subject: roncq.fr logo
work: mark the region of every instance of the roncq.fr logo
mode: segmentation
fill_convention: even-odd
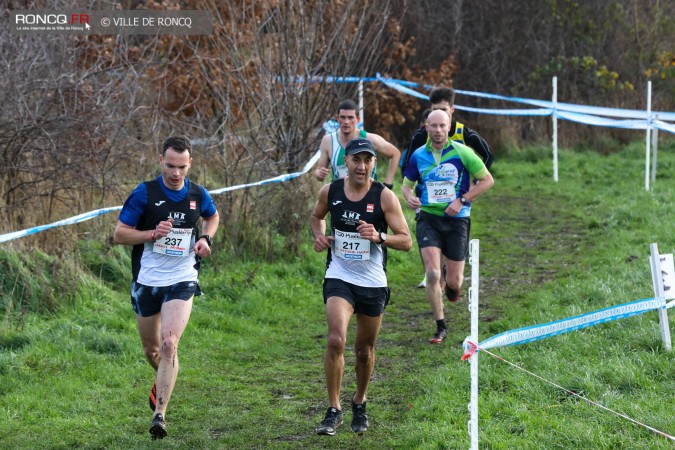
[[[15,25],[60,25],[85,24],[85,26],[89,25],[89,14],[70,14],[70,19],[66,14],[44,13],[17,13],[15,16]]]

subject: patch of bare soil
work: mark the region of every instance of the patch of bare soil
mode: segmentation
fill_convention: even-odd
[[[472,239],[480,240],[480,321],[485,323],[498,320],[509,303],[518,301],[523,291],[556,279],[568,264],[573,263],[574,255],[582,250],[584,230],[572,215],[555,209],[556,202],[541,196],[534,198],[503,194],[489,194],[472,212]],[[419,270],[411,275],[404,286],[392,286],[393,300],[397,306],[398,321],[385,316],[383,337],[389,334],[389,330],[399,338],[383,345],[407,345],[420,340],[420,334],[426,339],[435,331],[430,309],[425,296],[425,290],[414,287],[424,274],[420,263]],[[460,301],[455,304],[444,301],[446,321],[451,329],[451,338],[461,343],[468,330],[468,313],[467,309],[468,289],[471,284],[471,266],[467,263],[465,270],[465,279]],[[462,337],[452,335],[453,329],[461,330]]]

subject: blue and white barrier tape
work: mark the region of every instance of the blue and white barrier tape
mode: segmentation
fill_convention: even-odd
[[[457,105],[455,105],[455,109],[458,110],[483,114],[503,115],[510,116],[548,116],[552,114],[553,110],[549,109],[489,109],[468,107]]]
[[[559,118],[588,125],[629,129],[640,129],[644,130],[648,129],[647,112],[638,110],[627,110],[560,103],[553,104],[552,102],[512,97],[507,97],[498,95],[456,90],[456,92],[486,98],[511,101],[540,106],[542,109],[491,109],[467,107],[455,104],[455,109],[465,111],[486,114],[514,116],[543,116],[554,115]],[[403,93],[420,98],[428,99],[427,95],[422,94],[404,85],[398,80],[380,77],[378,73],[378,80],[389,87]],[[656,128],[675,133],[675,126],[659,120],[652,120],[650,128]],[[651,117],[675,120],[675,113],[653,112]],[[592,114],[599,114],[608,116],[630,118],[630,120],[615,120],[597,116]]]
[[[259,186],[271,183],[287,181],[300,176],[308,172],[317,162],[320,156],[320,149],[314,155],[306,164],[301,171],[295,173],[282,175],[261,181],[218,189],[209,191],[210,194],[217,194],[254,186]]]
[[[116,206],[96,210],[81,214],[73,217],[48,224],[35,227],[23,230],[0,235],[0,243],[6,242],[53,228],[80,223],[108,213],[121,210],[123,206]],[[254,186],[258,186],[271,183],[286,181],[301,176],[310,170],[318,160],[321,152],[317,151],[300,172],[279,176],[258,182],[240,185],[209,191],[210,194],[216,194]]]
[[[647,120],[647,111],[642,110],[600,107],[559,102],[555,104],[549,101],[516,97],[510,97],[501,95],[455,89],[457,94],[497,100],[502,100],[527,104],[538,107],[551,109],[555,108],[558,111],[565,111],[612,117]],[[419,98],[428,99],[428,96],[413,90],[413,87],[419,88],[432,89],[433,86],[426,85],[422,86],[417,83],[395,79],[382,77],[378,74],[376,79],[390,87]],[[668,112],[652,111],[650,115],[653,119],[657,118],[660,120],[675,121],[675,112]]]
[[[637,119],[648,120],[648,114],[646,110],[627,109],[591,106],[559,102],[555,103],[543,100],[506,96],[495,94],[455,89],[456,94],[496,100],[502,100],[526,104],[552,110],[628,119]],[[418,83],[404,80],[383,77],[378,72],[375,77],[356,77],[352,76],[340,77],[330,76],[326,77],[318,76],[310,78],[310,82],[346,83],[369,82],[378,81],[391,88],[415,97],[428,100],[428,95],[416,91],[412,88],[434,89],[434,85],[422,85]],[[668,112],[652,111],[649,115],[654,123],[656,120],[667,121],[675,121],[675,112]],[[489,114],[500,114],[498,110],[475,110],[481,112]],[[532,110],[522,110],[526,113],[517,115],[547,115],[546,113],[538,114],[527,113]],[[303,82],[305,77],[295,77],[294,81]],[[671,127],[658,127],[667,131],[673,132]],[[456,105],[457,110],[461,108]]]
[[[329,119],[323,123],[322,128],[326,133],[332,133],[338,130],[340,126],[338,121],[336,119],[330,118],[332,119]]]
[[[377,80],[389,87],[396,90],[409,95],[426,100],[429,99],[428,95],[423,94],[416,91],[405,86],[398,80],[390,79],[381,77],[379,73],[377,75]]]
[[[528,343],[607,322],[621,319],[666,307],[665,298],[657,297],[636,301],[557,321],[513,330],[498,334],[479,343],[477,349],[489,349],[499,347],[510,346]],[[466,359],[477,350],[476,346],[469,343],[467,338],[464,342],[465,353],[462,359]]]
[[[49,229],[66,225],[70,225],[86,221],[110,212],[121,210],[123,206],[112,207],[104,208],[81,214],[73,217],[48,224],[35,227],[23,230],[0,235],[0,243],[37,233]]]
[[[557,117],[567,120],[588,125],[619,128],[628,129],[640,129],[645,130],[647,127],[647,120],[632,119],[620,120],[610,119],[582,113],[574,113],[562,111],[558,111],[556,114]]]
[[[601,107],[560,102],[554,103],[551,101],[505,96],[468,91],[456,90],[456,93],[471,96],[522,103],[543,108],[547,108],[576,113],[582,113],[602,116],[632,119],[647,119],[647,111],[641,110]],[[652,118],[658,117],[659,119],[675,121],[675,112],[659,112],[655,111],[650,114]]]
[[[654,120],[653,123],[654,128],[656,128],[673,133],[675,134],[675,124],[669,124],[665,122],[658,120]]]

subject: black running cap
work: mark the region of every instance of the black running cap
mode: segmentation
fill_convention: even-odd
[[[372,144],[368,139],[362,138],[357,138],[350,141],[347,145],[345,149],[345,154],[347,155],[360,153],[365,152],[372,154],[370,155],[376,156],[375,150]]]

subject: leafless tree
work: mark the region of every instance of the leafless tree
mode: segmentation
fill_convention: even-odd
[[[207,36],[48,36],[17,36],[0,29],[0,72],[4,102],[0,125],[0,194],[3,199],[2,208],[12,220],[13,228],[35,225],[125,198],[131,187],[155,171],[157,144],[169,133],[185,133],[194,139],[197,152],[192,176],[209,188],[257,180],[300,170],[318,148],[321,126],[343,97],[355,98],[356,85],[329,81],[327,76],[370,76],[384,68],[396,25],[390,1],[322,0],[236,0],[199,2],[188,0],[179,5],[186,9],[208,9],[214,18],[215,32]],[[241,242],[246,225],[264,225],[273,233],[296,235],[304,226],[309,200],[315,186],[303,180],[264,188],[241,191],[216,199],[228,220],[234,220],[232,241]],[[61,1],[27,6],[44,9],[69,7]],[[154,2],[134,2],[125,6],[158,8]]]
[[[202,115],[194,123],[207,138],[207,151],[219,177],[228,184],[249,182],[300,170],[317,150],[323,122],[334,114],[338,101],[345,97],[355,99],[356,84],[337,82],[336,77],[370,76],[383,69],[391,39],[392,14],[390,1],[321,0],[303,1],[296,0],[212,1],[203,4],[214,16],[217,31],[206,39],[182,41],[192,56],[183,62],[192,68],[194,77],[202,82],[198,96],[208,96],[208,102],[200,102]],[[237,212],[237,226],[228,227],[236,234],[245,229],[240,222],[270,225],[272,231],[296,238],[305,225],[309,197],[315,194],[311,183],[296,181],[263,188],[243,191],[227,196],[224,207]],[[232,241],[243,241],[237,235]]]
[[[145,128],[153,123],[153,110],[143,89],[142,55],[149,48],[130,43],[126,38],[110,36],[87,37],[60,35],[11,35],[6,27],[0,31],[0,78],[3,106],[0,112],[0,190],[0,209],[14,229],[41,224],[95,207],[108,206],[110,201],[118,196],[120,188],[148,156],[145,150],[152,145],[154,135]],[[44,2],[43,9],[68,8],[63,2]],[[7,18],[8,10],[2,13]]]

